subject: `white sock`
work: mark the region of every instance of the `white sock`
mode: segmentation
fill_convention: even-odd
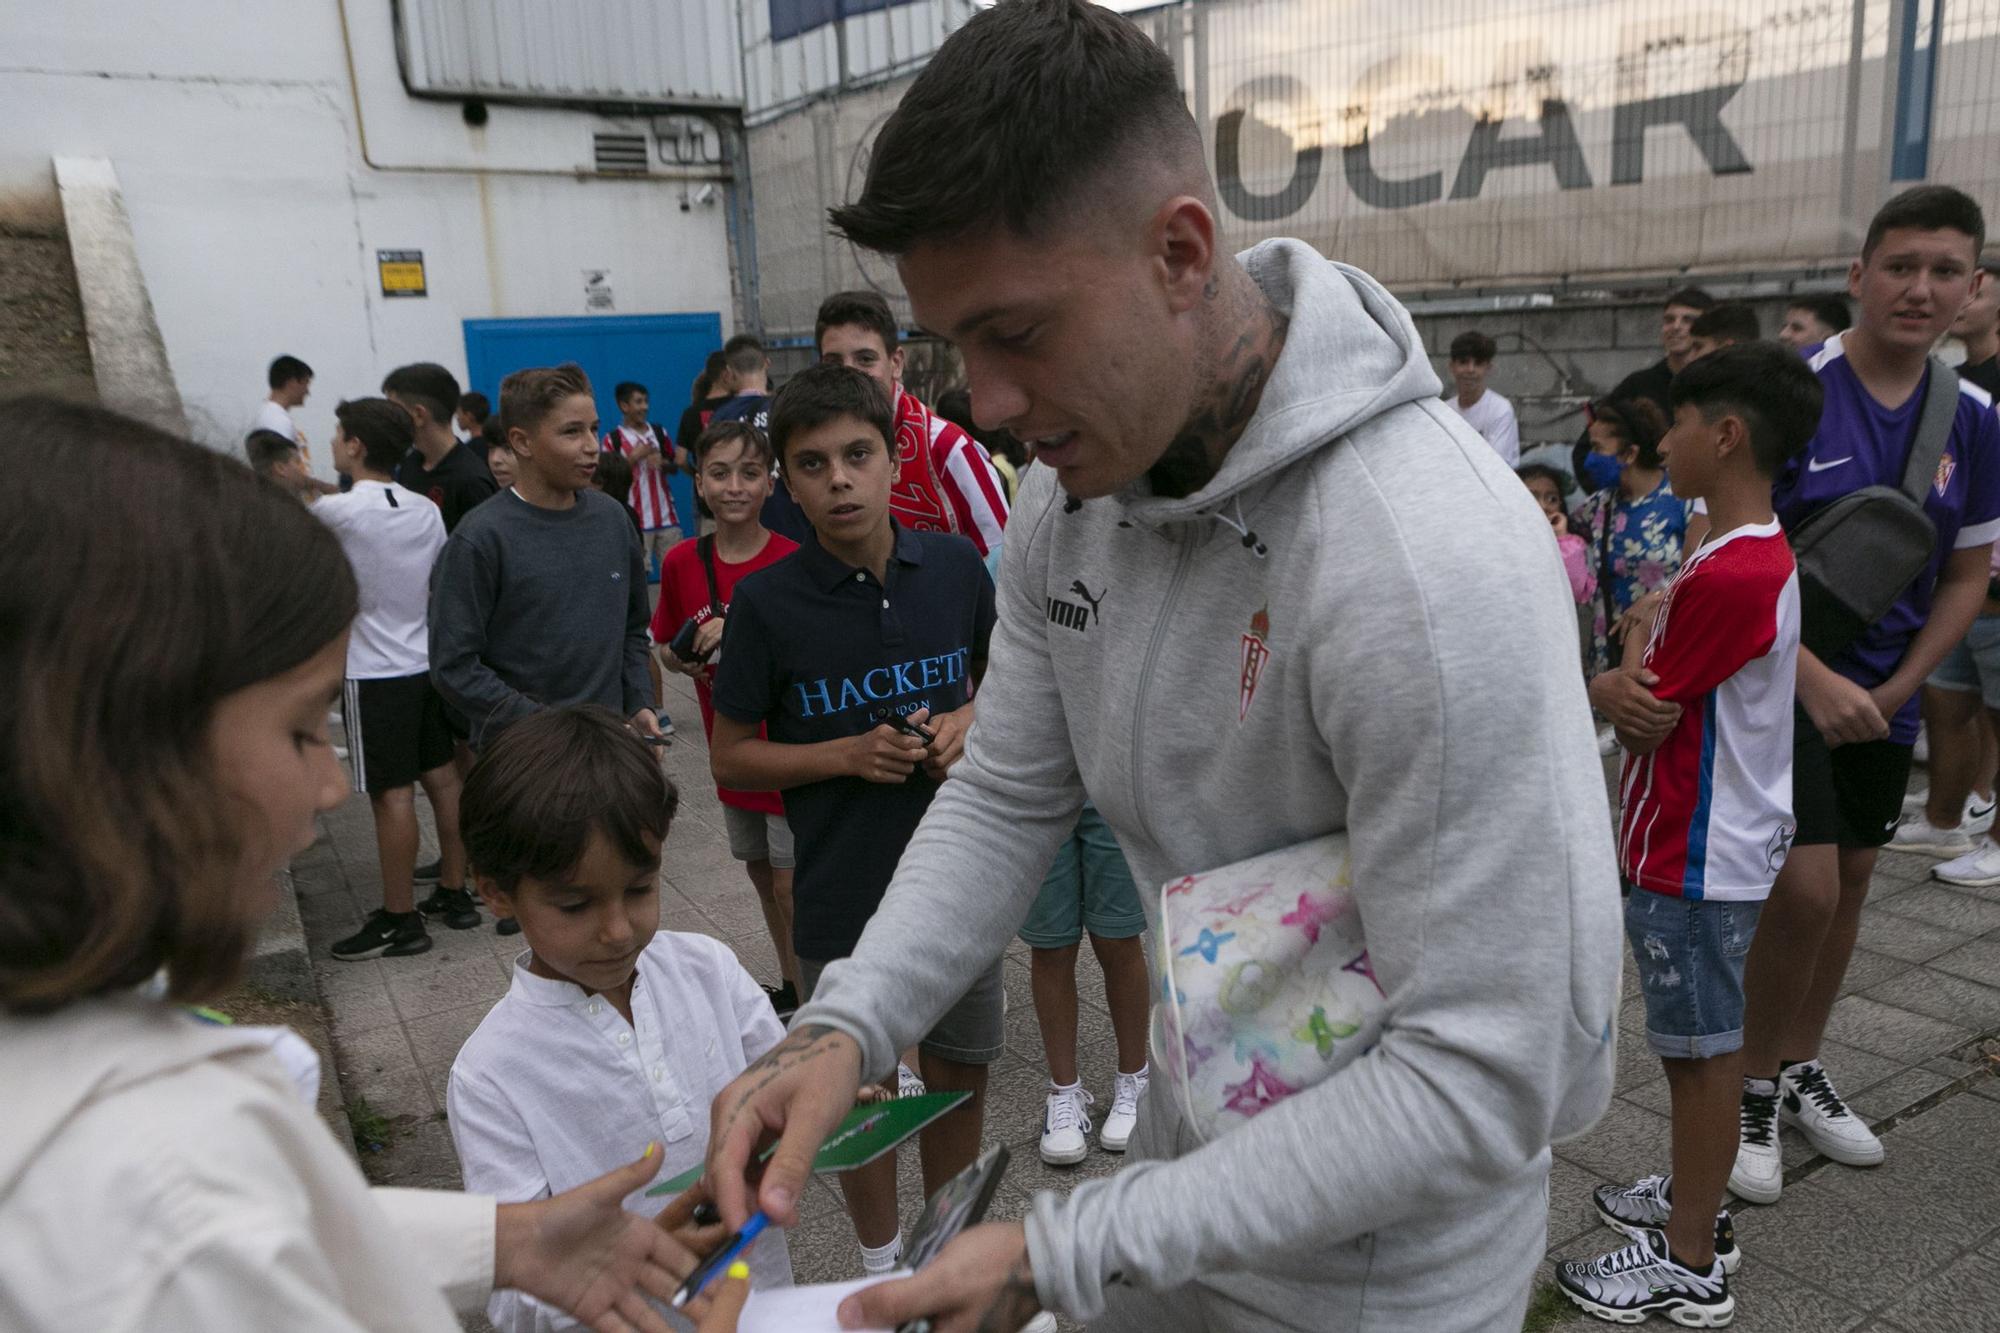
[[[1049,1083],[1050,1094],[1070,1093],[1079,1091],[1081,1087],[1080,1080],[1067,1085],[1057,1084],[1052,1078]]]
[[[872,1248],[865,1245],[860,1246],[865,1273],[871,1277],[892,1271],[900,1260],[902,1252],[902,1239],[900,1231],[891,1241],[880,1247]]]

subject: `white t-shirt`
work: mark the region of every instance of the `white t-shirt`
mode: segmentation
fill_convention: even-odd
[[[287,410],[274,401],[267,399],[260,405],[254,423],[253,429],[267,430],[283,435],[297,442],[300,437],[295,423]]]
[[[570,1189],[634,1159],[650,1140],[663,1146],[662,1180],[704,1162],[711,1102],[720,1091],[784,1036],[768,999],[725,944],[706,936],[660,931],[637,959],[629,1025],[609,1001],[572,984],[530,974],[526,951],[515,962],[511,988],[481,1022],[453,1062],[447,1090],[447,1118],[468,1191],[508,1202],[531,1201]],[[515,1291],[496,1291],[487,1310],[499,1333],[527,1333],[578,1326],[540,1303]],[[773,1227],[748,1252],[755,1290],[793,1282],[785,1237]],[[631,1211],[656,1216],[672,1199],[640,1192],[624,1202]]]
[[[350,492],[323,496],[310,510],[334,530],[356,574],[361,604],[350,637],[346,676],[359,680],[407,677],[428,671],[428,600],[431,569],[447,538],[440,511],[427,497],[391,483],[356,479]]]
[[[1512,405],[1508,399],[1488,389],[1469,407],[1461,406],[1455,393],[1449,396],[1449,402],[1462,417],[1480,433],[1510,467],[1518,465],[1520,453],[1519,431]]]

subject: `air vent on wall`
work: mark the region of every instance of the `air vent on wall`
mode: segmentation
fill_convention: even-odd
[[[595,169],[601,173],[644,174],[648,169],[648,151],[646,135],[629,133],[597,133],[593,135]]]

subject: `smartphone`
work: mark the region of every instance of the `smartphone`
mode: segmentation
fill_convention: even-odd
[[[663,735],[641,734],[640,739],[649,745],[664,748],[670,747],[672,743],[670,737]]]
[[[922,739],[928,745],[935,740],[935,733],[912,722],[906,717],[900,714],[891,714],[888,720],[890,725],[904,734]]]
[[[1009,1152],[1005,1145],[994,1146],[930,1197],[917,1223],[903,1261],[913,1271],[918,1271],[959,1233],[983,1220],[1009,1160]],[[896,1333],[932,1333],[932,1322],[927,1316],[901,1323]]]

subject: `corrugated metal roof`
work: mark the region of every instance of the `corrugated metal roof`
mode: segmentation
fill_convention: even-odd
[[[736,0],[481,0],[396,0],[405,77],[413,91],[495,97],[649,103],[742,103],[743,94]]]

